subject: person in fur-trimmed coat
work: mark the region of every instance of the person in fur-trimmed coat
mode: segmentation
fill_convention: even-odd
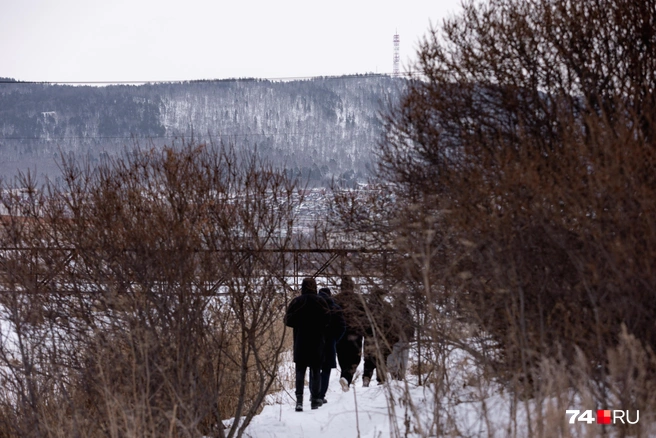
[[[412,314],[408,306],[408,300],[406,294],[402,293],[397,293],[394,298],[393,307],[394,312],[393,319],[395,325],[394,334],[390,339],[392,350],[391,354],[387,358],[387,367],[393,379],[400,380],[405,380],[409,358],[410,342],[414,340],[415,327]]]
[[[345,276],[341,279],[340,292],[334,296],[334,300],[342,309],[346,326],[346,330],[342,338],[337,342],[336,349],[339,364],[341,369],[340,384],[344,392],[348,391],[353,379],[356,370],[361,360],[362,356],[363,337],[365,333],[366,317],[363,301],[360,295],[355,292],[355,283],[351,277]]]
[[[395,325],[395,315],[394,310],[390,304],[385,300],[386,291],[376,287],[367,298],[366,303],[369,314],[369,323],[365,330],[364,343],[364,357],[363,386],[368,388],[375,369],[378,383],[380,384],[386,381],[386,359],[392,351],[391,347],[396,341],[398,336]]]
[[[303,397],[304,383],[306,370],[310,368],[309,379],[311,402],[311,408],[316,409],[322,405],[322,399],[320,395],[320,371],[324,357],[325,337],[330,320],[330,312],[327,302],[317,294],[316,281],[312,278],[305,278],[302,283],[301,290],[301,295],[293,299],[289,305],[285,317],[285,324],[293,329],[294,348],[293,353],[296,370],[296,411],[303,411]]]

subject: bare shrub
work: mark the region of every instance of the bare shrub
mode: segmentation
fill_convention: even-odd
[[[22,204],[22,210],[8,208],[10,215],[3,220],[2,237],[6,255],[2,268],[2,342],[0,346],[0,374],[5,390],[0,399],[2,419],[10,436],[241,436],[274,384],[286,335],[278,326],[286,298],[281,252],[290,245],[297,201],[295,182],[252,155],[240,156],[231,149],[190,143],[178,148],[166,148],[162,151],[137,149],[92,169],[74,160],[62,162],[65,183],[61,188],[50,184],[39,191],[25,178],[15,187],[28,187],[27,193],[8,186],[3,201],[8,206]],[[22,200],[26,193],[38,194],[38,199]],[[235,418],[226,428],[222,422],[227,418]]]

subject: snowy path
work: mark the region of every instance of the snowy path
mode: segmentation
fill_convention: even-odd
[[[361,387],[361,379],[357,379],[355,388],[353,384],[348,392],[342,392],[339,382],[339,371],[333,368],[329,388],[326,398],[329,402],[316,410],[310,410],[309,391],[306,385],[304,399],[304,412],[294,412],[294,404],[293,389],[275,395],[275,404],[266,406],[260,415],[255,416],[245,435],[254,438],[286,437],[293,438],[327,437],[344,438],[356,437],[359,428],[361,438],[388,437],[390,428],[388,409],[383,386],[377,386],[374,380],[369,388]],[[400,385],[400,382],[393,382],[392,385]],[[356,398],[358,408],[356,413]],[[397,414],[402,416],[403,412]]]
[[[296,412],[293,382],[293,362],[284,362],[280,374],[285,382],[285,390],[268,396],[268,405],[253,419],[244,436],[250,438],[386,438],[391,436],[412,437],[428,436],[499,437],[527,437],[536,434],[537,421],[544,421],[544,436],[559,436],[588,437],[608,432],[614,437],[613,429],[603,432],[601,425],[591,425],[584,422],[569,425],[565,410],[573,406],[578,408],[582,403],[577,394],[567,391],[557,397],[545,399],[539,406],[529,399],[514,405],[508,392],[496,383],[475,384],[470,378],[475,371],[464,352],[453,350],[448,365],[450,372],[448,390],[440,400],[438,413],[434,398],[428,386],[417,386],[415,376],[408,376],[410,383],[393,381],[379,387],[374,380],[369,388],[362,388],[362,362],[356,373],[355,382],[346,393],[342,392],[339,382],[339,369],[333,369],[327,395],[328,403],[315,410],[311,410],[307,382],[304,393],[304,412]],[[646,436],[656,436],[656,426],[647,423],[642,429]],[[395,405],[393,416],[387,406],[390,393],[394,394]],[[411,401],[412,409],[407,408],[408,397]],[[406,420],[412,430],[405,431]],[[433,424],[439,414],[439,426]],[[542,409],[542,415],[537,417],[537,409]]]

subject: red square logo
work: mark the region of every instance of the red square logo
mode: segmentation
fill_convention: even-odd
[[[611,410],[597,410],[597,423],[600,424],[611,424]]]

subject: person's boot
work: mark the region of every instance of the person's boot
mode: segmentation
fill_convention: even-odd
[[[341,377],[339,381],[340,384],[343,392],[348,392],[349,390],[349,384],[346,378],[345,377]]]
[[[323,403],[321,398],[313,398],[311,401],[311,409],[316,409],[322,406]]]
[[[302,412],[303,410],[303,397],[301,396],[297,396],[297,399],[295,409],[296,412]]]
[[[363,377],[363,387],[369,387],[370,382],[370,378],[368,377]]]

